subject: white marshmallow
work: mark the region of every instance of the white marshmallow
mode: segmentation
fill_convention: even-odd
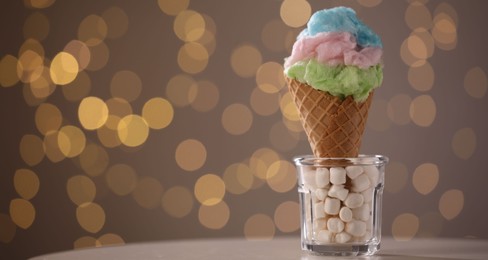
[[[351,221],[353,217],[353,213],[351,209],[347,207],[342,207],[339,212],[339,216],[342,221],[347,222]]]
[[[363,169],[361,166],[348,166],[346,167],[347,175],[350,179],[354,179],[362,173],[363,173],[364,170]]]
[[[330,189],[329,188],[328,196],[331,197],[341,199],[339,200],[344,201],[346,198],[349,192],[350,191],[344,188],[344,185],[332,185]]]
[[[370,166],[364,166],[364,169],[366,174],[370,180],[372,186],[376,186],[378,184],[379,176],[379,171],[376,166],[372,165],[368,165]]]
[[[343,232],[336,234],[335,239],[335,241],[338,243],[344,243],[348,242],[351,238],[351,235],[345,232]]]
[[[370,216],[370,205],[366,203],[360,207],[352,209],[352,211],[354,218],[360,220],[365,221],[369,220]]]
[[[361,192],[361,194],[362,194],[364,198],[364,202],[367,203],[371,202],[373,198],[373,193],[374,189],[375,188],[371,187],[367,189],[366,190]]]
[[[362,221],[357,220],[353,220],[349,222],[347,222],[345,228],[346,232],[352,235],[353,236],[360,237],[366,234],[366,223]]]
[[[315,203],[314,202],[313,209],[313,219],[325,218],[323,217],[325,217],[324,204],[325,203],[319,202]]]
[[[315,219],[313,222],[313,226],[314,230],[318,231],[319,230],[325,229],[326,227],[327,222],[325,218],[321,218],[319,219]]]
[[[335,217],[328,219],[327,224],[327,229],[332,232],[337,233],[341,232],[343,231],[345,226],[343,221],[342,221],[338,218]]]
[[[364,191],[369,188],[370,188],[370,181],[367,175],[365,174],[361,174],[356,178],[352,180],[352,190],[356,192],[360,192]]]
[[[315,176],[316,186],[319,188],[324,188],[329,184],[330,176],[329,170],[326,168],[317,168],[316,171]]]
[[[313,170],[309,168],[301,167],[301,175],[300,173],[297,175],[301,176],[301,181],[304,186],[309,189],[315,188],[316,187],[315,180],[316,177],[315,170]]]
[[[314,196],[317,201],[323,201],[327,195],[328,194],[328,190],[324,189],[316,189],[314,192]]]
[[[363,205],[364,201],[364,197],[359,193],[349,193],[347,197],[344,202],[344,204],[348,207],[352,209],[357,208]]]
[[[332,167],[330,170],[330,182],[333,184],[339,185],[340,184],[345,184],[346,180],[346,171],[344,168],[340,167]]]
[[[332,215],[336,215],[339,213],[340,207],[340,200],[333,198],[326,197],[324,204],[324,209],[325,213]]]
[[[316,240],[318,240],[320,242],[327,243],[332,242],[333,234],[333,233],[327,230],[322,230],[318,232],[316,236]]]

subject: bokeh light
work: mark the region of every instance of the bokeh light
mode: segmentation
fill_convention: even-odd
[[[107,35],[108,28],[106,23],[104,19],[97,15],[92,14],[84,18],[80,24],[78,30],[78,39],[83,42],[89,46],[95,46],[99,44],[104,40]]]
[[[198,86],[193,78],[185,74],[177,74],[171,78],[167,84],[166,89],[166,94],[169,100],[174,105],[179,107],[183,107],[188,105],[194,101],[198,92]]]
[[[293,201],[285,201],[279,205],[275,210],[274,215],[274,221],[279,231],[287,233],[293,232],[299,229],[300,225],[300,217],[299,213],[300,211],[298,202]]]
[[[35,8],[42,9],[49,7],[53,4],[54,4],[56,0],[25,0],[23,1],[26,6],[29,7]]]
[[[194,96],[194,100],[190,103],[192,108],[199,112],[206,112],[210,111],[215,108],[219,101],[220,95],[219,89],[213,82],[205,80],[197,81],[197,87],[190,87],[190,97]],[[192,94],[196,91],[196,95]]]
[[[261,34],[261,39],[263,43],[266,48],[272,51],[277,52],[285,51],[286,49],[285,43],[289,33],[289,27],[284,24],[282,20],[272,20],[267,22],[262,29]]]
[[[174,114],[174,110],[171,104],[165,99],[156,97],[147,101],[144,105],[142,111],[142,116],[145,120],[149,127],[153,129],[162,129],[166,127],[170,124],[173,119]]]
[[[269,139],[273,147],[282,152],[290,151],[295,148],[298,144],[300,137],[298,133],[290,131],[287,127],[283,122],[276,122],[271,128],[269,134]]]
[[[169,0],[158,0],[158,5],[161,10],[166,14],[174,16],[187,9],[189,5],[189,0],[181,0],[177,1]]]
[[[23,28],[23,34],[25,39],[27,39],[31,38],[36,39],[40,41],[44,40],[48,35],[50,30],[50,25],[48,17],[44,14],[40,12],[34,12],[26,19]]]
[[[80,103],[78,109],[78,116],[81,124],[85,129],[90,130],[94,130],[103,126],[107,120],[109,112],[108,108],[105,102],[101,99],[97,97],[91,96],[83,99]]]
[[[221,122],[225,130],[232,135],[241,135],[247,132],[251,128],[253,120],[253,115],[249,108],[242,104],[237,103],[231,105],[224,109],[224,111],[222,115]]]
[[[461,212],[464,207],[464,195],[463,191],[456,189],[452,189],[443,193],[439,201],[439,210],[443,217],[448,220],[451,220],[457,217]]]
[[[439,180],[439,170],[437,165],[432,163],[425,163],[418,166],[415,170],[412,177],[412,182],[415,189],[422,195],[426,195],[433,191],[438,184]]]
[[[198,201],[203,205],[212,206],[218,204],[223,198],[225,194],[225,184],[223,180],[218,176],[214,174],[206,174],[197,179],[195,184],[194,191],[195,196]]]
[[[395,218],[392,225],[392,232],[393,238],[397,241],[408,241],[412,239],[417,233],[419,228],[419,218],[415,215],[411,213],[402,213]]]
[[[13,180],[14,187],[16,191],[23,199],[28,200],[32,199],[36,195],[39,190],[40,182],[39,178],[36,173],[31,170],[27,169],[20,169],[15,172]]]
[[[357,2],[361,5],[365,7],[375,7],[380,4],[381,4],[383,0],[357,0]]]
[[[18,62],[17,58],[11,55],[4,55],[0,61],[0,71],[2,71],[2,73],[0,73],[0,85],[3,87],[10,87],[15,85],[19,81],[19,77],[17,73],[17,66]]]
[[[102,18],[105,22],[107,26],[107,32],[106,37],[113,39],[118,38],[122,36],[127,32],[129,23],[128,16],[122,8],[116,6],[112,6],[106,10],[102,14]]]
[[[432,15],[428,8],[422,3],[418,2],[412,2],[408,7],[406,10],[405,15],[405,20],[410,29],[414,30],[418,28],[430,29],[432,26]]]
[[[284,0],[281,5],[280,10],[280,14],[281,18],[286,25],[296,28],[305,25],[309,19],[311,15],[312,10],[310,4],[305,0]]]
[[[202,204],[199,208],[198,215],[199,222],[205,227],[207,228],[216,230],[221,229],[227,224],[230,217],[230,210],[226,202],[223,200],[216,204],[211,206]]]
[[[182,186],[176,186],[167,190],[164,194],[162,198],[162,208],[171,216],[177,218],[182,218],[188,215],[191,211],[193,207],[193,196],[190,190]]]
[[[251,94],[250,103],[251,107],[258,115],[265,116],[269,116],[275,113],[279,110],[279,96],[276,94],[271,94],[264,92],[259,88],[254,88]]]
[[[143,117],[136,115],[128,115],[123,118],[119,122],[117,130],[118,132],[118,136],[121,142],[125,145],[130,147],[134,147],[139,146],[146,142],[149,135],[149,127],[146,121]]]
[[[261,90],[266,93],[276,93],[280,91],[285,86],[286,82],[284,77],[283,70],[284,70],[282,65],[275,62],[267,62],[258,67],[256,75],[256,82]]]
[[[60,148],[61,147],[58,141],[59,139],[59,135],[58,131],[51,131],[46,134],[43,141],[44,151],[46,156],[51,162],[56,163],[61,161],[65,159],[66,157],[63,153]]]
[[[45,155],[43,141],[37,136],[28,134],[23,136],[20,142],[19,150],[21,157],[26,164],[30,166],[34,166],[41,162]]]
[[[456,131],[451,142],[451,146],[456,156],[462,159],[466,160],[470,158],[474,154],[477,145],[477,141],[476,134],[472,128],[463,128]]]
[[[154,209],[160,206],[161,200],[163,193],[163,188],[160,182],[156,179],[152,177],[141,177],[132,193],[132,195],[135,200],[142,208],[149,209]]]
[[[101,43],[95,46],[89,46],[90,57],[90,61],[87,67],[86,66],[86,70],[95,71],[99,70],[105,67],[109,61],[110,53],[108,46],[103,42],[101,42]]]
[[[108,186],[111,191],[117,195],[124,196],[129,194],[136,188],[138,181],[138,177],[135,171],[131,166],[124,164],[115,164],[108,169],[105,178]]]
[[[244,235],[247,240],[270,240],[274,237],[275,233],[275,225],[272,219],[268,216],[259,212],[258,214],[253,215],[246,220],[244,227]]]
[[[198,40],[204,34],[205,30],[205,20],[201,14],[193,10],[186,10],[179,12],[174,21],[173,29],[177,37],[183,41],[188,42],[192,42]]]
[[[103,173],[106,169],[109,163],[109,156],[107,152],[104,148],[97,144],[93,143],[88,143],[83,151],[79,156],[79,162],[81,167],[85,172],[87,174],[91,176],[97,176]]]
[[[81,227],[88,232],[92,233],[96,233],[102,229],[105,224],[106,218],[105,212],[103,208],[99,204],[91,202],[87,202],[89,203],[84,203],[78,206],[76,210],[76,218]]]
[[[82,153],[85,148],[86,144],[86,138],[84,133],[80,128],[71,125],[67,125],[62,127],[59,131],[57,135],[57,141],[59,148],[63,155],[69,158],[75,157]]]
[[[65,46],[63,51],[73,56],[76,60],[78,64],[79,68],[80,71],[84,70],[88,65],[89,64],[91,59],[91,55],[89,47],[83,42],[78,40],[72,40]]]
[[[436,117],[436,113],[437,111],[435,102],[430,95],[420,95],[412,100],[410,107],[410,116],[413,122],[417,125],[423,127],[428,127],[432,124]]]
[[[207,152],[205,147],[200,141],[193,139],[186,139],[179,144],[176,149],[175,156],[176,161],[179,167],[187,171],[195,171],[199,169],[203,166],[206,161],[207,156]]]
[[[79,101],[88,96],[90,92],[91,88],[92,85],[90,76],[85,72],[81,71],[77,76],[74,81],[62,87],[62,92],[66,100],[73,102]]]
[[[242,194],[250,190],[252,186],[254,178],[251,170],[248,165],[241,163],[235,163],[228,166],[224,172],[223,177],[222,177],[225,184],[225,187],[228,192],[234,194]]]
[[[13,199],[10,203],[9,211],[12,221],[19,227],[23,229],[28,229],[33,223],[35,219],[36,215],[36,211],[32,203],[27,200],[23,199]]]
[[[79,206],[85,203],[90,203],[95,199],[96,193],[96,186],[94,182],[88,177],[84,175],[76,175],[69,178],[66,185],[66,188],[68,196],[73,203]]]
[[[142,90],[142,82],[139,76],[135,73],[131,71],[127,70],[123,70],[115,73],[110,83],[110,91],[112,96],[124,99],[130,102],[134,101],[138,98]]]
[[[435,74],[433,68],[429,62],[419,61],[412,65],[409,69],[408,74],[408,80],[413,88],[419,91],[430,91],[434,84]],[[422,64],[417,66],[416,64]]]
[[[50,74],[52,81],[56,84],[61,85],[65,85],[73,81],[76,77],[79,71],[78,61],[70,54],[66,52],[59,52],[54,58],[51,63],[50,70]]]
[[[96,247],[97,241],[97,239],[93,237],[88,236],[84,236],[79,238],[73,243],[73,248],[76,249],[87,248]]]
[[[464,78],[464,88],[465,90],[468,94],[469,95],[474,98],[480,99],[484,97],[487,91],[488,87],[488,81],[486,73],[478,66],[477,66],[470,69],[469,69]]]
[[[206,48],[199,43],[191,42],[190,43],[186,43],[179,49],[177,60],[180,67],[184,72],[192,74],[196,74],[201,72],[207,67],[208,63],[209,55]]]
[[[271,164],[268,169],[266,175],[266,179],[267,183],[271,189],[277,192],[282,193],[287,192],[294,188],[296,183],[296,171],[294,165],[287,161],[279,160]]]
[[[49,132],[58,130],[62,124],[63,118],[61,112],[55,105],[48,103],[44,103],[39,105],[36,111],[35,116],[35,122],[37,128],[41,134],[45,135]]]
[[[243,44],[232,51],[230,62],[231,62],[231,66],[234,72],[239,76],[245,78],[251,77],[255,75],[259,67],[262,63],[262,57],[261,53],[255,46],[247,44]]]
[[[108,233],[99,237],[96,241],[96,247],[103,246],[101,247],[106,246],[121,245],[125,244],[125,242],[121,236],[113,233]]]

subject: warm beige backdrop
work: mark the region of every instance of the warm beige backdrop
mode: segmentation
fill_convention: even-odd
[[[298,235],[298,209],[294,168],[290,161],[294,155],[311,153],[282,77],[282,61],[289,53],[294,39],[314,10],[345,4],[356,9],[360,17],[383,37],[385,48],[385,81],[376,93],[363,143],[362,152],[388,155],[392,159],[387,169],[382,233],[401,239],[431,236],[488,237],[486,196],[488,140],[487,103],[488,37],[484,28],[488,22],[486,1],[383,1],[379,0],[329,1],[296,0],[240,1],[211,0],[93,1],[22,0],[1,2],[0,7],[0,144],[0,259],[20,259],[44,253],[83,247],[154,240],[233,236],[264,239],[285,235]]]

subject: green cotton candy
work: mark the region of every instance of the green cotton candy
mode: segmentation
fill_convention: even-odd
[[[316,89],[328,92],[332,95],[344,98],[347,96],[352,96],[356,102],[362,102],[366,100],[371,90],[381,85],[383,78],[383,70],[380,64],[364,69],[354,66],[338,65],[340,66],[329,66],[319,63],[316,60],[312,59],[311,60],[298,62],[288,68],[285,72],[289,78],[295,79],[303,83],[306,83]]]

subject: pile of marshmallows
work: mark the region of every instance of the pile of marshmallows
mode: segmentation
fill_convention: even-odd
[[[308,237],[313,239],[316,243],[341,243],[366,241],[371,238],[372,232],[372,203],[374,190],[379,180],[379,170],[374,166],[348,166],[344,167],[318,168],[315,170],[304,172],[303,184],[306,189],[310,190],[312,207],[312,211],[307,211],[306,221]]]

